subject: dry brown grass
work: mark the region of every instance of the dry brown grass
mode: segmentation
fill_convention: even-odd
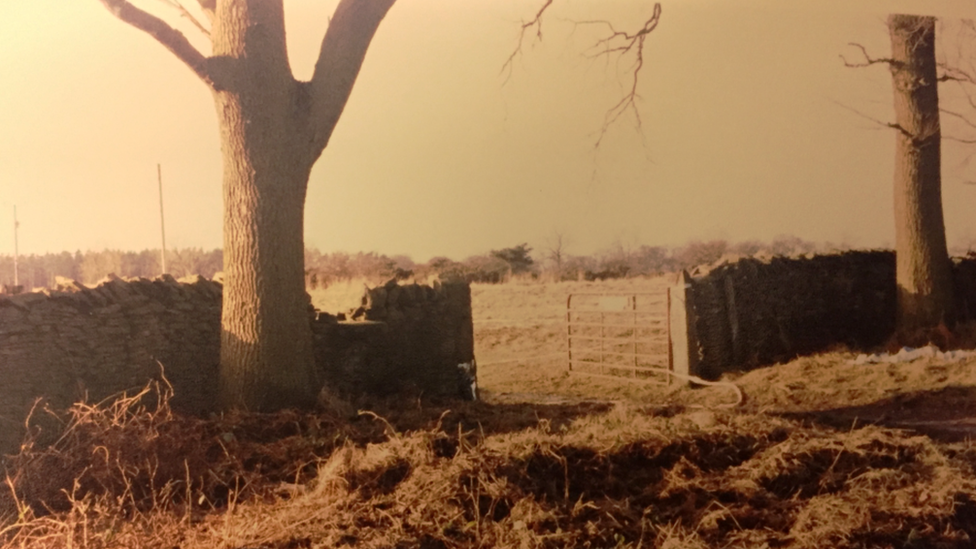
[[[636,405],[540,407],[453,403],[453,410],[429,403],[397,409],[375,402],[387,417],[370,412],[342,419],[323,414],[238,415],[210,420],[186,419],[168,411],[164,396],[157,407],[143,406],[150,392],[102,406],[76,406],[69,415],[62,436],[49,448],[28,445],[8,464],[8,496],[4,503],[4,547],[288,548],[353,546],[362,547],[971,547],[976,535],[976,447],[969,444],[941,445],[928,438],[871,426],[840,430],[763,414],[664,409]]]

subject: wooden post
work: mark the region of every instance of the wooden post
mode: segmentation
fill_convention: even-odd
[[[161,173],[161,164],[157,164],[157,169],[159,192],[160,213],[161,233],[162,246],[161,251],[161,274],[165,274],[167,272],[166,259],[166,252],[165,229],[164,221],[163,198],[163,193]]]
[[[14,269],[13,286],[19,286],[19,267],[18,263],[19,259],[18,238],[18,231],[19,223],[17,219],[17,210],[16,205],[13,206],[14,220]]]
[[[673,349],[671,324],[672,308],[671,301],[672,303],[672,288],[668,287],[666,290],[666,306],[665,329],[667,341],[667,368],[669,372],[674,372],[674,353]],[[666,384],[670,386],[674,381],[673,376],[667,375]]]
[[[572,338],[573,334],[572,329],[572,311],[571,307],[572,303],[572,293],[567,298],[567,303],[566,307],[567,313],[566,317],[567,321],[567,342],[568,364],[568,370],[573,371],[573,357]]]
[[[634,368],[632,377],[636,379],[637,377],[639,363],[637,355],[638,351],[637,337],[638,325],[637,298],[637,294],[633,294],[630,299],[633,313],[631,332],[632,337],[631,339],[634,356],[633,359],[633,366]]]
[[[692,290],[690,277],[686,271],[682,271],[677,277],[676,284],[669,289],[669,343],[672,365],[672,371],[679,376],[698,376],[698,343],[695,331],[695,318],[689,299]],[[678,377],[679,382],[689,381]]]

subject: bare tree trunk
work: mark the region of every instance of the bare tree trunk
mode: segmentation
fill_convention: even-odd
[[[307,407],[313,405],[319,386],[315,380],[312,340],[304,281],[303,210],[308,172],[264,166],[255,169],[254,164],[265,164],[266,150],[259,155],[225,155],[224,196],[224,257],[225,281],[223,293],[220,387],[220,408],[243,407],[255,410],[272,410],[290,407]],[[241,160],[246,160],[235,167],[229,165]]]
[[[218,110],[222,112],[221,129],[224,163],[224,260],[225,280],[223,294],[220,388],[220,408],[243,407],[255,410],[272,410],[290,407],[308,407],[314,403],[319,385],[315,382],[312,340],[304,281],[303,215],[307,184],[311,162],[300,154],[303,149],[285,134],[288,125],[273,123],[257,114],[247,115],[246,102],[233,94],[217,94]],[[277,145],[259,144],[265,136],[276,136]]]
[[[297,137],[305,133],[302,121],[296,119],[302,88],[291,76],[285,45],[282,4],[278,2],[218,2],[212,37],[214,53],[227,86],[214,92],[223,156],[224,235],[224,283],[223,298],[219,405],[223,408],[243,407],[255,410],[272,410],[291,406],[302,407],[313,404],[318,387],[314,380],[314,365],[304,281],[303,217],[307,183],[313,159]]]
[[[892,73],[897,134],[895,159],[894,202],[896,241],[899,330],[903,332],[934,327],[941,323],[951,324],[953,320],[953,282],[946,242],[941,193],[941,138],[935,52],[935,18],[906,15],[891,15],[888,20],[892,49],[892,59],[889,64]]]
[[[211,26],[212,56],[206,58],[182,34],[162,20],[124,0],[100,0],[116,17],[152,36],[188,66],[213,92],[222,143],[224,215],[224,270],[219,407],[265,411],[313,405],[320,387],[316,380],[304,274],[303,214],[308,179],[312,166],[327,145],[350,94],[376,30],[395,0],[339,0],[322,43],[312,79],[301,83],[293,78],[286,47],[283,0],[197,0]]]
[[[236,0],[217,3],[212,34],[213,56],[209,61],[209,73],[218,84],[213,89],[220,130],[223,160],[225,286],[223,296],[219,406],[223,409],[239,407],[260,411],[313,405],[320,387],[316,378],[304,272],[304,206],[310,170],[329,139],[348,98],[371,38],[393,0],[344,0],[336,9],[311,82],[297,82],[292,76],[286,48],[282,0]]]

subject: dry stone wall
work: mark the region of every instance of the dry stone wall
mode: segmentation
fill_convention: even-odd
[[[398,285],[394,279],[383,286],[369,290],[364,298],[362,307],[351,313],[352,321],[341,322],[333,316],[320,313],[312,328],[316,338],[317,363],[327,385],[342,393],[388,394],[411,391],[429,396],[474,397],[470,390],[470,381],[459,368],[460,364],[474,364],[470,285],[463,282],[448,282],[427,286],[414,284]]]
[[[37,398],[44,398],[57,409],[81,400],[96,402],[122,392],[135,390],[164,375],[174,388],[173,408],[198,415],[209,411],[216,391],[220,341],[221,283],[197,277],[178,280],[166,275],[156,280],[108,278],[93,289],[62,278],[55,290],[0,297],[0,449],[9,450],[19,444],[25,415]],[[320,382],[334,384],[342,393],[392,393],[412,386],[427,395],[458,396],[458,363],[473,362],[470,292],[467,284],[449,283],[432,287],[414,285],[398,286],[394,283],[370,291],[356,321],[342,322],[335,316],[320,312],[312,323]]]
[[[800,355],[823,351],[841,343],[857,350],[880,345],[893,334],[896,311],[895,254],[890,251],[859,251],[808,257],[745,258],[723,263],[693,277],[689,295],[699,347],[698,368],[700,375],[713,378],[730,369],[742,369],[784,361]],[[958,258],[954,263],[958,312],[961,320],[976,319],[976,260]]]
[[[5,448],[21,434],[18,428],[23,422],[25,412],[37,398],[44,397],[54,408],[63,408],[81,399],[96,402],[126,390],[143,387],[150,379],[160,379],[162,371],[177,391],[172,405],[194,413],[204,412],[212,398],[208,393],[215,385],[219,354],[221,291],[219,284],[198,277],[178,282],[170,276],[154,280],[138,279],[127,281],[112,277],[91,289],[63,279],[56,290],[0,297],[0,419],[0,444]]]

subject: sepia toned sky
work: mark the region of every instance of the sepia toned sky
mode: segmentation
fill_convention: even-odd
[[[886,68],[846,69],[839,55],[859,59],[849,42],[862,43],[875,56],[886,56],[889,46],[884,17],[891,11],[937,15],[946,21],[975,15],[971,0],[782,2],[775,0],[663,0],[663,20],[648,40],[639,84],[641,128],[631,112],[621,118],[594,148],[606,113],[629,86],[629,60],[592,56],[601,29],[572,22],[604,18],[627,30],[645,19],[654,5],[644,0],[556,0],[544,23],[542,43],[530,39],[508,73],[501,68],[517,43],[519,22],[536,12],[542,0],[399,0],[379,29],[342,119],[311,177],[306,207],[306,243],[322,250],[406,254],[421,262],[439,254],[457,259],[525,242],[540,250],[555,231],[565,235],[570,253],[589,253],[614,245],[679,245],[691,239],[768,239],[784,234],[863,247],[889,246],[893,243],[892,190],[894,135],[854,111],[883,121],[892,119],[890,76]],[[168,246],[213,248],[221,245],[220,152],[211,95],[190,71],[151,38],[113,18],[97,0],[34,0],[6,3],[0,25],[0,254],[13,254],[13,205],[19,209],[21,254],[109,248],[136,250],[160,246],[156,163],[162,163]],[[946,142],[943,152],[943,189],[949,245],[976,246],[976,184],[976,161],[967,162],[973,149]],[[295,76],[308,79],[335,0],[285,0],[290,55]],[[169,17],[203,50],[207,42],[156,0],[142,0],[141,6]],[[943,34],[939,48],[953,47],[952,34]]]

